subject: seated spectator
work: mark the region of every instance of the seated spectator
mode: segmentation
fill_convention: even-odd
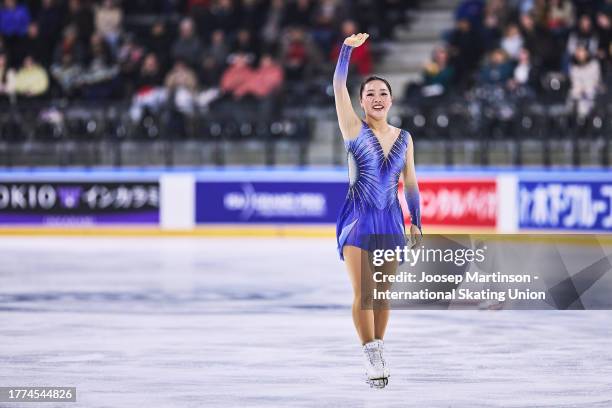
[[[75,60],[73,54],[69,53],[64,53],[62,56],[62,62],[52,64],[50,71],[52,77],[59,86],[63,95],[70,98],[77,96],[80,86],[81,77],[83,73],[83,66]]]
[[[37,15],[37,25],[38,23],[40,37],[46,39],[52,46],[48,48],[49,56],[48,54],[47,59],[51,64],[54,48],[53,46],[59,41],[62,31],[63,20],[62,9],[58,4],[58,0],[42,0],[40,9]]]
[[[80,81],[83,86],[83,96],[92,99],[110,98],[115,92],[117,83],[115,81],[119,73],[119,68],[113,59],[107,44],[101,35],[95,33],[91,39],[91,57],[89,63],[80,79]]]
[[[175,63],[172,69],[167,75],[164,82],[165,87],[159,87],[162,83],[160,65],[155,54],[149,53],[145,58],[137,82],[137,92],[134,96],[130,113],[131,119],[136,123],[142,119],[145,111],[156,112],[170,100],[181,114],[192,115],[196,106],[203,110],[207,109],[209,104],[219,96],[218,73],[216,78],[208,77],[209,71],[202,75],[207,79],[202,81],[204,89],[198,93],[198,79],[195,74],[185,62],[179,59]],[[204,59],[203,67],[207,67],[209,63],[215,66],[215,60],[209,56]]]
[[[262,39],[264,48],[269,49],[277,48],[276,47],[281,37],[281,30],[285,9],[285,5],[284,0],[271,0],[269,8],[265,14],[261,31],[261,39]]]
[[[496,85],[504,85],[510,78],[513,72],[511,63],[510,63],[506,54],[503,50],[498,49],[490,52],[488,59],[480,71],[479,79],[481,84]]]
[[[600,86],[601,74],[599,63],[597,59],[591,57],[587,48],[582,45],[578,45],[574,54],[570,67],[570,74],[571,86],[569,95],[569,99],[576,111],[578,117],[583,118],[589,115],[593,108],[598,87]]]
[[[498,16],[494,14],[486,14],[480,31],[480,35],[483,49],[484,53],[487,53],[499,47],[502,36],[502,27]]]
[[[279,89],[283,83],[284,76],[282,68],[277,62],[272,59],[271,55],[266,54],[261,57],[259,66],[249,76],[247,80],[235,89],[233,93],[236,98],[241,98],[247,95],[252,95],[259,99],[265,98],[271,95]]]
[[[484,12],[484,20],[486,20],[487,16],[495,16],[498,21],[500,26],[504,27],[510,22],[511,18],[510,14],[511,12],[510,8],[507,3],[507,0],[487,0]]]
[[[514,69],[513,74],[508,83],[509,89],[514,91],[522,88],[532,95],[539,89],[539,72],[538,68],[532,65],[529,51],[525,48],[521,48],[518,58],[518,62]]]
[[[610,15],[600,11],[597,15],[597,19],[598,47],[597,59],[599,59],[602,69],[605,73],[609,72],[609,66],[611,63],[611,26]]]
[[[432,59],[425,64],[422,75],[423,75],[423,84],[426,88],[423,92],[429,95],[438,95],[446,92],[453,82],[455,73],[454,67],[450,66],[448,52],[444,46],[437,46],[432,53]]]
[[[217,63],[216,59],[212,56],[208,55],[203,58],[198,75],[200,84],[202,88],[197,97],[197,105],[202,110],[208,110],[210,104],[220,96],[220,83],[222,71],[222,66]]]
[[[455,13],[455,19],[457,22],[463,20],[467,20],[469,23],[475,30],[479,30],[481,23],[483,19],[485,4],[484,0],[462,0],[457,7]]]
[[[4,43],[10,62],[16,66],[20,65],[23,56],[26,52],[24,48],[23,39],[26,35],[30,21],[30,15],[28,9],[25,5],[19,5],[16,0],[4,0],[2,9],[0,7],[0,36],[4,37]]]
[[[172,47],[171,55],[174,60],[181,59],[194,68],[200,60],[202,52],[202,45],[195,33],[194,21],[190,18],[186,18],[181,21],[179,31],[179,38],[174,43]]]
[[[576,51],[579,46],[585,47],[590,55],[596,55],[599,46],[597,34],[593,27],[590,15],[583,15],[579,18],[577,27],[570,35],[567,44],[567,52],[570,57],[575,56]]]
[[[316,66],[321,60],[318,50],[308,37],[304,30],[300,28],[290,28],[282,41],[280,55],[281,62],[285,70],[285,74],[288,80],[295,81],[301,81],[310,77],[315,70]]]
[[[162,20],[157,20],[151,27],[149,34],[144,41],[144,45],[148,52],[154,53],[158,58],[162,71],[164,71],[170,67],[170,57],[171,39],[167,31],[166,23]]]
[[[533,8],[530,13],[532,15],[535,22],[537,26],[547,29],[547,23],[548,13],[547,0],[534,0],[534,4]]]
[[[168,73],[165,78],[164,83],[165,86],[169,91],[174,92],[178,90],[186,90],[190,92],[195,92],[198,86],[197,77],[192,69],[184,61],[179,59],[175,63],[172,69]]]
[[[4,53],[0,53],[0,102],[4,102],[10,100],[14,94],[15,90],[15,71],[9,66],[8,61],[7,55]]]
[[[317,5],[313,13],[312,23],[310,27],[310,33],[314,41],[322,51],[324,55],[328,55],[331,50],[334,34],[336,22],[344,20],[344,14],[345,14],[340,1],[336,0],[320,0]]]
[[[62,40],[55,48],[53,59],[53,64],[62,64],[64,61],[64,54],[70,54],[73,62],[79,64],[84,63],[84,55],[83,48],[79,42],[76,26],[72,25],[68,25],[64,30]]]
[[[0,8],[0,34],[8,38],[15,37],[23,37],[26,35],[31,19],[28,9],[25,5],[18,5],[16,0],[4,0],[4,4],[2,8]]]
[[[144,58],[135,86],[136,91],[133,96],[132,103],[130,110],[130,117],[134,123],[138,123],[142,119],[145,110],[152,112],[158,112],[160,107],[166,103],[168,95],[168,90],[163,87],[163,77],[160,65],[157,56],[153,53],[149,53]]]
[[[372,72],[372,58],[368,40],[359,47],[353,49],[351,56],[351,65],[357,67],[357,72],[362,76],[369,76]],[[340,39],[333,48],[331,55],[330,61],[334,62],[338,60],[340,49],[345,38],[357,33],[358,29],[356,23],[352,20],[345,20],[342,24],[341,28]]]
[[[206,55],[203,59],[198,72],[199,83],[206,88],[219,88],[222,73],[223,65],[219,64],[217,60],[214,56],[210,55]]]
[[[126,81],[126,85],[128,85],[128,89],[131,94],[132,87],[138,79],[139,72],[142,60],[143,60],[145,53],[144,47],[137,43],[134,35],[130,33],[126,33],[123,43],[119,49],[117,58],[122,78]]]
[[[227,33],[232,33],[238,30],[240,21],[237,8],[233,0],[217,0],[212,3],[209,9],[209,13],[206,15],[204,20],[198,22],[201,30],[200,35],[205,38],[209,37],[212,30],[221,30]]]
[[[89,3],[82,0],[68,0],[68,12],[66,16],[66,24],[75,26],[79,41],[83,47],[87,47],[94,32],[95,23],[94,22],[94,15]]]
[[[16,73],[14,81],[14,88],[17,95],[28,98],[31,98],[43,96],[49,88],[49,78],[47,73],[43,67],[39,64],[30,56],[26,56],[21,67]]]
[[[103,0],[100,5],[95,6],[94,10],[95,18],[95,26],[96,32],[100,33],[104,39],[110,46],[114,53],[117,49],[121,33],[121,27],[123,15],[122,9],[116,4],[116,0]]]
[[[557,35],[564,35],[574,24],[574,10],[572,2],[569,0],[550,0],[547,19],[547,28]]]
[[[26,37],[22,41],[22,45],[16,57],[20,63],[27,55],[30,55],[44,66],[48,66],[51,62],[48,58],[50,57],[49,46],[49,39],[40,37],[38,24],[34,22],[29,25]]]
[[[456,26],[449,36],[448,41],[452,64],[457,70],[457,76],[460,78],[467,78],[477,66],[482,54],[481,43],[478,33],[472,27],[468,19],[461,19],[456,22]]]
[[[223,31],[219,30],[215,30],[212,34],[211,39],[211,43],[210,47],[206,50],[206,55],[209,56],[215,60],[215,64],[219,66],[225,66],[227,58],[229,53],[228,48],[226,44],[225,35]]]
[[[145,92],[153,88],[161,87],[163,84],[163,74],[157,56],[153,53],[148,53],[144,58],[138,75],[136,81],[136,92],[138,93]]]
[[[244,82],[250,81],[254,72],[252,68],[250,67],[248,57],[243,54],[235,54],[232,58],[229,66],[222,75],[220,85],[220,89],[224,94],[233,96],[235,98],[239,97],[234,93],[242,86]]]
[[[562,50],[560,50],[550,31],[543,27],[536,25],[532,14],[522,14],[520,17],[520,29],[525,47],[529,50],[533,64],[538,66],[544,71],[559,71],[561,64]]]
[[[194,113],[194,99],[198,86],[197,76],[187,63],[179,59],[175,63],[171,71],[167,74],[164,82],[165,87],[173,101],[175,106],[179,112],[190,115]]]
[[[517,25],[515,24],[509,24],[506,28],[504,36],[501,41],[501,47],[511,59],[515,61],[519,59],[519,54],[523,46],[523,39]]]
[[[236,39],[231,52],[234,53],[239,52],[247,55],[250,60],[255,60],[258,56],[258,47],[256,43],[253,39],[250,32],[246,29],[242,28],[237,32]]]

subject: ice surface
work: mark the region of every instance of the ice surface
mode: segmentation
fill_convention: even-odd
[[[391,366],[390,386],[383,390],[371,390],[363,381],[361,352],[350,316],[351,288],[343,263],[337,259],[334,239],[136,238],[0,238],[0,386],[77,386],[77,403],[65,403],[65,407],[445,407],[612,407],[612,311],[393,311],[386,338],[387,358]],[[0,405],[32,407],[30,403]]]

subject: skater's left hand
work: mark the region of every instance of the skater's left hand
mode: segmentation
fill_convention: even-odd
[[[410,247],[412,248],[416,246],[421,244],[423,236],[421,231],[416,225],[412,224],[410,226]]]

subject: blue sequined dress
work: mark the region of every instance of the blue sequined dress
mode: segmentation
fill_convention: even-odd
[[[345,202],[338,217],[336,231],[338,250],[340,259],[344,260],[342,250],[345,245],[351,245],[370,251],[377,249],[394,249],[398,246],[402,247],[406,244],[404,223],[402,211],[398,197],[398,185],[399,177],[405,164],[405,157],[410,135],[407,131],[401,130],[387,156],[384,155],[383,149],[375,134],[367,124],[362,121],[362,127],[358,136],[354,139],[345,141],[345,146],[348,153],[349,179],[349,188]]]

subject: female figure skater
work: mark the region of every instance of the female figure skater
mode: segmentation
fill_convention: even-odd
[[[367,40],[368,34],[359,33],[346,38],[340,52],[333,81],[336,109],[340,128],[348,154],[349,176],[349,190],[337,223],[337,239],[339,255],[346,263],[354,292],[352,315],[356,329],[363,346],[367,379],[372,387],[383,388],[388,384],[389,370],[383,356],[383,339],[389,316],[388,304],[375,303],[376,307],[372,306],[372,273],[377,270],[387,274],[395,274],[399,262],[387,262],[381,266],[373,267],[371,256],[373,250],[402,248],[406,245],[405,230],[397,189],[400,174],[404,179],[404,189],[411,217],[410,238],[413,243],[422,236],[420,217],[419,194],[415,171],[411,134],[387,124],[387,115],[392,103],[392,93],[389,83],[384,79],[374,76],[368,78],[362,83],[360,91],[360,104],[365,113],[365,121],[361,120],[353,110],[346,82],[349,62],[352,49],[361,45]],[[388,290],[387,284],[376,284],[379,291]]]

